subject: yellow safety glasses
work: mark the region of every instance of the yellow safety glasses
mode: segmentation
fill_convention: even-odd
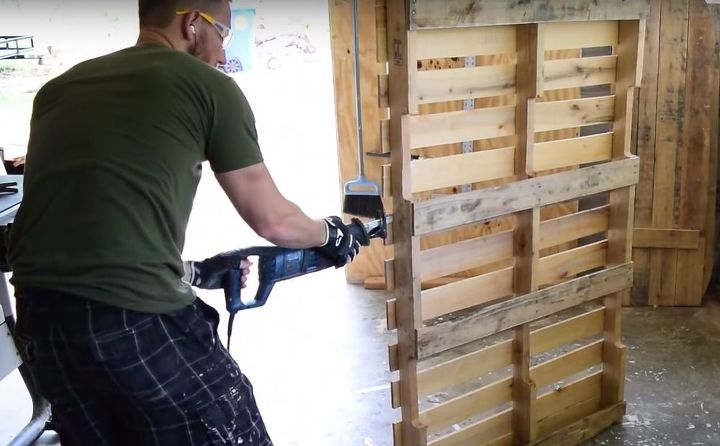
[[[216,29],[222,39],[222,48],[226,49],[232,41],[233,33],[231,28],[219,22],[215,18],[208,14],[203,12],[199,12],[199,15]],[[178,10],[175,15],[185,15],[190,13],[192,11],[186,10]]]

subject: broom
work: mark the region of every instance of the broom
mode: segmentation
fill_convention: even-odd
[[[360,91],[361,80],[360,75],[359,32],[359,0],[353,0],[353,24],[354,46],[354,69],[355,91],[357,152],[359,168],[359,177],[344,184],[344,194],[343,213],[370,218],[377,218],[384,215],[384,207],[382,202],[380,186],[365,177],[362,114]]]

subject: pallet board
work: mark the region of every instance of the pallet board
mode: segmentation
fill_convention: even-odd
[[[391,371],[398,371],[391,384],[392,405],[399,410],[400,421],[393,427],[396,446],[533,444],[560,440],[577,445],[623,417],[626,350],[620,341],[620,307],[632,283],[633,204],[641,163],[631,152],[633,109],[640,77],[644,28],[639,9],[646,2],[576,2],[566,21],[552,8],[553,19],[521,20],[513,14],[536,14],[535,2],[506,8],[504,2],[481,2],[498,16],[467,13],[460,18],[442,15],[459,2],[387,1],[385,6],[388,56],[388,72],[380,82],[380,105],[389,105],[389,123],[385,125],[391,162],[385,173],[386,190],[392,197],[394,219],[389,281],[395,297],[387,302],[388,328],[397,332],[397,341],[389,349]],[[581,96],[580,88],[607,86],[610,93]],[[610,54],[584,57],[583,48],[610,47]],[[695,240],[692,234],[676,233],[675,244],[686,246]],[[594,198],[594,208],[580,208],[580,199]],[[432,30],[420,23],[432,16]],[[659,234],[643,231],[646,242]],[[434,280],[433,288],[422,287]]]

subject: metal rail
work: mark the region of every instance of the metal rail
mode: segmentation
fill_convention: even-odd
[[[42,56],[34,53],[35,48],[34,43],[34,37],[30,35],[24,35],[22,36],[0,36],[0,59],[37,59],[42,58]]]

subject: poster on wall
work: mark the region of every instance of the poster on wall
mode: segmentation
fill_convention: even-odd
[[[226,58],[227,62],[223,69],[226,73],[230,74],[248,71],[252,70],[253,60],[253,53],[255,40],[254,31],[254,21],[256,13],[255,9],[247,8],[233,8],[232,11],[231,27],[233,31],[233,37],[231,43],[226,49]]]

